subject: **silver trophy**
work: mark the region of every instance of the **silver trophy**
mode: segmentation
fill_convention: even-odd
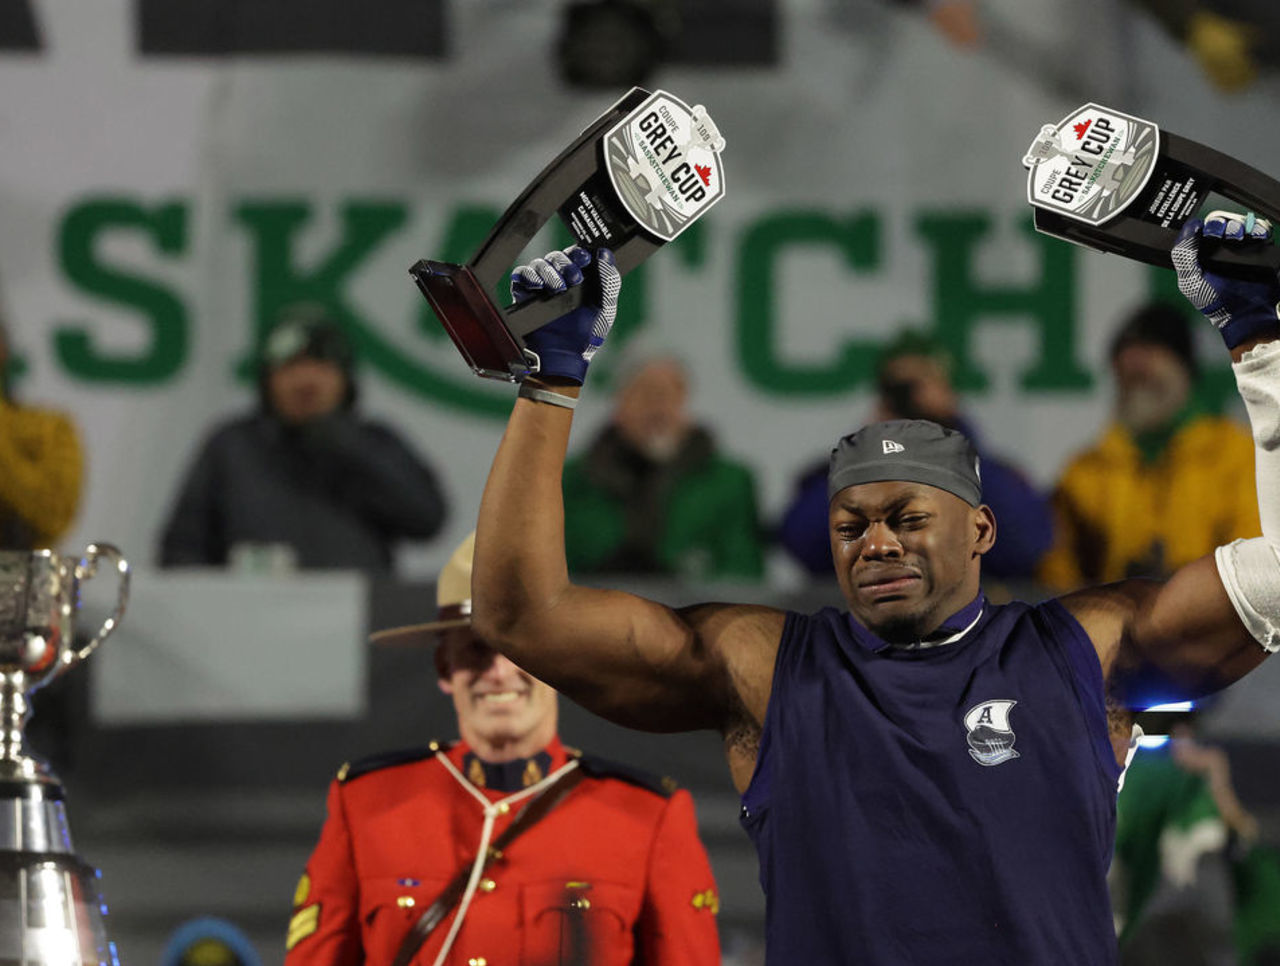
[[[117,549],[107,544],[91,544],[81,559],[61,556],[49,550],[0,552],[0,964],[63,966],[118,966],[115,948],[107,939],[104,921],[105,908],[97,884],[98,872],[74,854],[61,783],[48,765],[29,752],[23,735],[33,693],[87,658],[115,628],[123,614],[128,597],[129,565]],[[95,575],[101,561],[109,562],[120,578],[115,609],[89,641],[76,647],[74,625],[82,583]]]

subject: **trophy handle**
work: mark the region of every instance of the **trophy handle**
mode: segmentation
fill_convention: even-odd
[[[1081,224],[1058,213],[1036,208],[1032,214],[1035,230],[1105,253],[1117,254],[1163,268],[1172,268],[1171,252],[1178,233],[1134,218],[1119,219],[1100,228]],[[1268,281],[1280,273],[1280,244],[1260,241],[1226,244],[1219,239],[1203,238],[1201,242],[1201,262],[1210,272],[1251,281]],[[1223,190],[1218,193],[1254,209],[1280,227],[1280,218],[1259,205],[1251,205],[1248,200],[1236,197]],[[1276,206],[1267,206],[1274,211]]]
[[[1210,165],[1216,177],[1212,190],[1272,221],[1274,227],[1280,231],[1280,182],[1249,165],[1206,146],[1168,133],[1166,139],[1170,156]],[[1280,270],[1280,247],[1272,241],[1228,245],[1217,239],[1202,239],[1203,262],[1211,271],[1251,280],[1270,281]]]
[[[115,546],[104,543],[89,544],[83,558],[75,567],[74,573],[78,591],[80,581],[90,579],[96,575],[99,558],[105,558],[113,564],[120,578],[116,607],[90,642],[78,650],[69,650],[64,653],[64,664],[69,668],[84,660],[113,632],[123,615],[127,604],[130,584],[130,566],[122,554]]]

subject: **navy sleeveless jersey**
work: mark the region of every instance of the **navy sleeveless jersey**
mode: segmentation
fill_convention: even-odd
[[[755,772],[743,797],[742,822],[757,848],[766,903],[768,963],[856,964],[860,966],[1114,964],[1117,956],[1106,880],[1114,834],[1118,767],[1109,743],[1100,664],[1084,630],[1059,603],[991,605],[980,597],[957,616],[977,622],[954,643],[915,649],[890,648],[844,612],[829,608],[812,615],[787,614]]]

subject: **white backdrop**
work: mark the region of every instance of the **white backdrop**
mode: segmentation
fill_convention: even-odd
[[[363,368],[364,411],[397,425],[444,474],[453,509],[447,533],[408,561],[411,570],[430,572],[474,521],[481,486],[502,422],[431,386],[452,379],[471,393],[513,394],[470,377],[450,344],[423,335],[421,299],[404,270],[418,257],[441,257],[447,228],[463,205],[501,207],[613,97],[563,90],[550,63],[558,3],[468,0],[451,4],[455,55],[440,63],[322,58],[156,59],[135,52],[128,0],[38,0],[45,52],[0,57],[0,277],[14,341],[29,365],[18,391],[25,400],[64,407],[80,421],[88,456],[88,487],[68,549],[93,538],[115,541],[138,563],[147,563],[178,476],[210,422],[249,404],[252,392],[234,373],[252,343],[261,292],[280,281],[262,217],[301,212],[284,257],[297,275],[320,267],[344,242],[342,212],[351,206],[390,225],[334,290],[385,352]],[[866,412],[866,384],[780,390],[744,359],[763,357],[784,368],[828,363],[848,338],[882,341],[904,324],[932,327],[943,316],[936,249],[925,243],[918,220],[976,215],[991,221],[972,262],[972,285],[1027,288],[1041,277],[1041,252],[1019,226],[1027,218],[1020,158],[1039,127],[1090,99],[1108,103],[1274,171],[1280,144],[1273,79],[1229,100],[1214,94],[1182,51],[1142,20],[1115,19],[1119,3],[992,0],[985,5],[1006,44],[976,52],[955,51],[916,17],[876,3],[784,3],[783,57],[776,69],[665,70],[652,83],[708,108],[726,138],[727,197],[705,219],[698,253],[663,251],[647,266],[646,342],[678,347],[697,365],[696,409],[718,429],[724,446],[756,464],[766,511],[781,509],[795,469],[818,456]],[[1039,330],[1028,317],[983,317],[970,336],[971,357],[990,382],[970,407],[992,448],[1019,456],[1035,479],[1048,483],[1069,453],[1092,437],[1106,413],[1108,387],[1024,388],[1020,379],[1040,358]],[[1044,365],[1100,371],[1109,328],[1148,291],[1146,268],[1080,251],[1071,258],[1068,350]],[[774,301],[759,309],[751,252],[771,239],[766,223],[809,213],[834,223],[870,215],[880,232],[871,261],[851,265],[835,249],[811,245],[790,249],[776,260]],[[151,311],[187,340],[140,379],[78,365],[62,332],[83,330],[97,356],[142,357],[152,343]],[[141,278],[150,289],[112,302],[94,272]],[[742,350],[744,318],[773,317],[774,344]],[[580,410],[579,445],[606,414],[600,388]],[[149,229],[115,219],[164,214]]]

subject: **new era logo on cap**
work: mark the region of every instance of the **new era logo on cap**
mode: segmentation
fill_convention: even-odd
[[[866,425],[856,432],[841,438],[832,452],[829,466],[827,494],[829,503],[842,489],[859,484],[890,481],[922,483],[950,492],[974,507],[981,503],[981,485],[975,466],[976,454],[970,441],[962,433],[925,420],[890,420]]]

